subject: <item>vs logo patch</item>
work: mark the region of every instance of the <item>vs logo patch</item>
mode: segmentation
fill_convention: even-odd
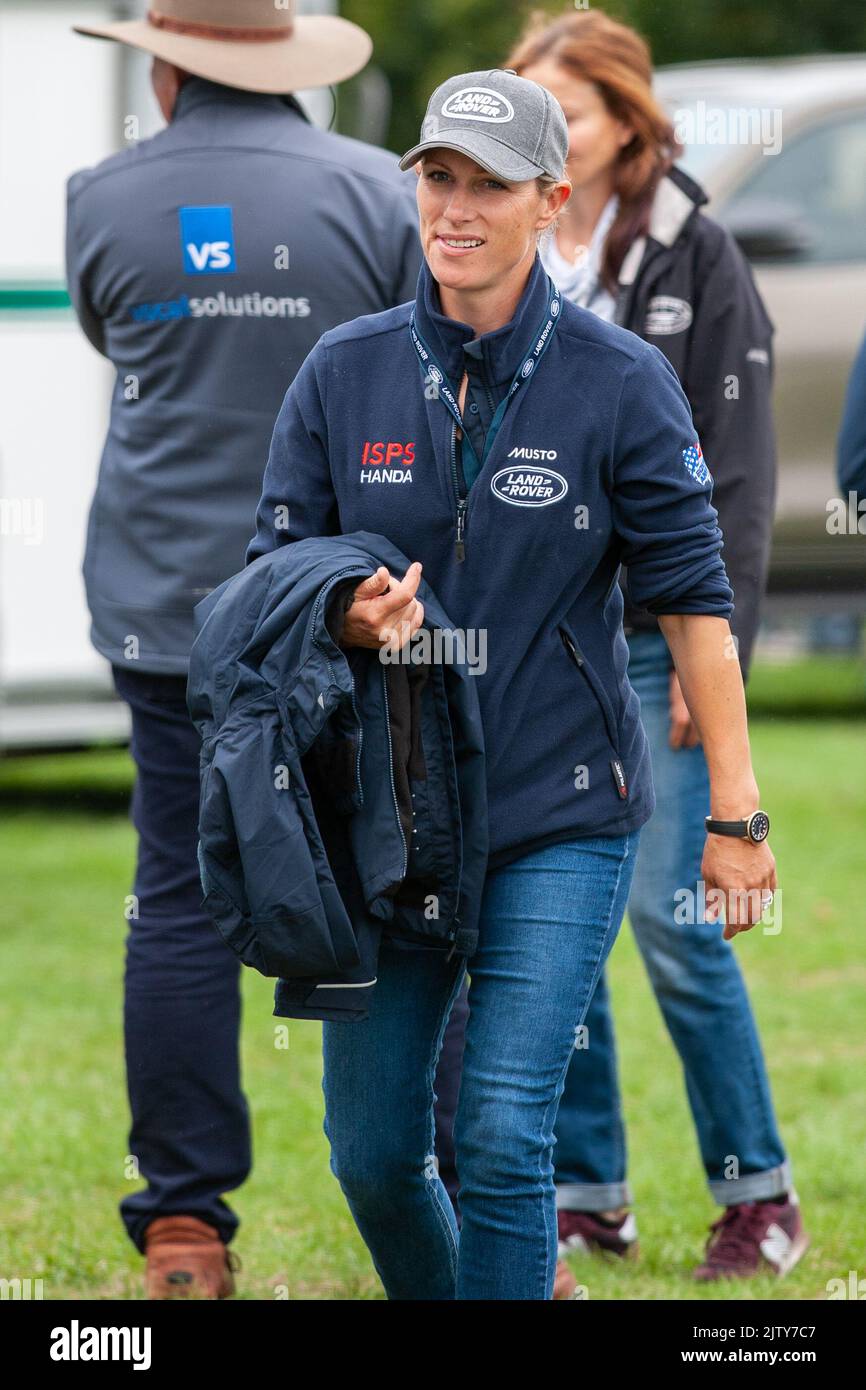
[[[232,213],[232,207],[228,205],[188,206],[179,209],[180,231],[184,270],[187,274],[230,273],[236,271]]]

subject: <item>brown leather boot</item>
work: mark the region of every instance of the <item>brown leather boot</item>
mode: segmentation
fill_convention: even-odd
[[[565,1261],[559,1259],[557,1263],[554,1290],[552,1296],[553,1300],[572,1300],[577,1287],[577,1282],[571,1270]]]
[[[235,1291],[233,1271],[241,1266],[238,1257],[225,1246],[215,1228],[195,1217],[178,1215],[154,1219],[145,1230],[146,1270],[145,1274],[146,1296],[150,1301],[182,1298],[219,1299],[231,1296]]]

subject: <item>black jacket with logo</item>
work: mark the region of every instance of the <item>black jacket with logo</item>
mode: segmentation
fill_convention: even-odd
[[[748,671],[768,569],[776,485],[776,451],[771,396],[773,367],[772,326],[746,260],[729,232],[700,211],[708,196],[685,172],[675,166],[659,185],[653,205],[649,234],[632,245],[621,267],[615,321],[659,348],[675,369],[692,410],[695,425],[714,484],[712,498],[723,534],[725,568],[735,595],[732,621],[744,677]],[[627,630],[656,628],[656,618],[627,602],[624,619]]]

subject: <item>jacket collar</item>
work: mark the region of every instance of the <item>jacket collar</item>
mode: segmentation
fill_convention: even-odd
[[[674,165],[659,182],[652,202],[648,235],[635,240],[624,258],[618,278],[620,286],[627,286],[633,283],[644,260],[644,253],[658,247],[671,248],[683,233],[687,225],[709,199],[702,187],[683,170]]]
[[[687,223],[708,200],[707,194],[685,171],[674,166],[660,182],[654,198],[649,229],[649,236],[668,248],[680,236]]]
[[[200,105],[217,103],[228,108],[255,108],[284,113],[292,111],[301,116],[307,124],[311,123],[305,111],[294,96],[253,92],[231,87],[196,76],[191,76],[183,84],[178,93],[171,121],[185,116]]]
[[[415,304],[416,328],[450,381],[460,383],[464,370],[464,344],[474,340],[478,343],[485,373],[489,381],[496,385],[510,384],[533,344],[533,335],[543,323],[548,303],[548,275],[537,251],[532,268],[514,316],[509,323],[477,338],[471,325],[442,314],[438,284],[424,258],[419,274]]]

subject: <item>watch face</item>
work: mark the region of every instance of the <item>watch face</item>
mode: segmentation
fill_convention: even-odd
[[[769,819],[765,812],[759,811],[754,814],[750,819],[749,824],[749,837],[755,842],[763,841],[768,836],[769,830]]]

